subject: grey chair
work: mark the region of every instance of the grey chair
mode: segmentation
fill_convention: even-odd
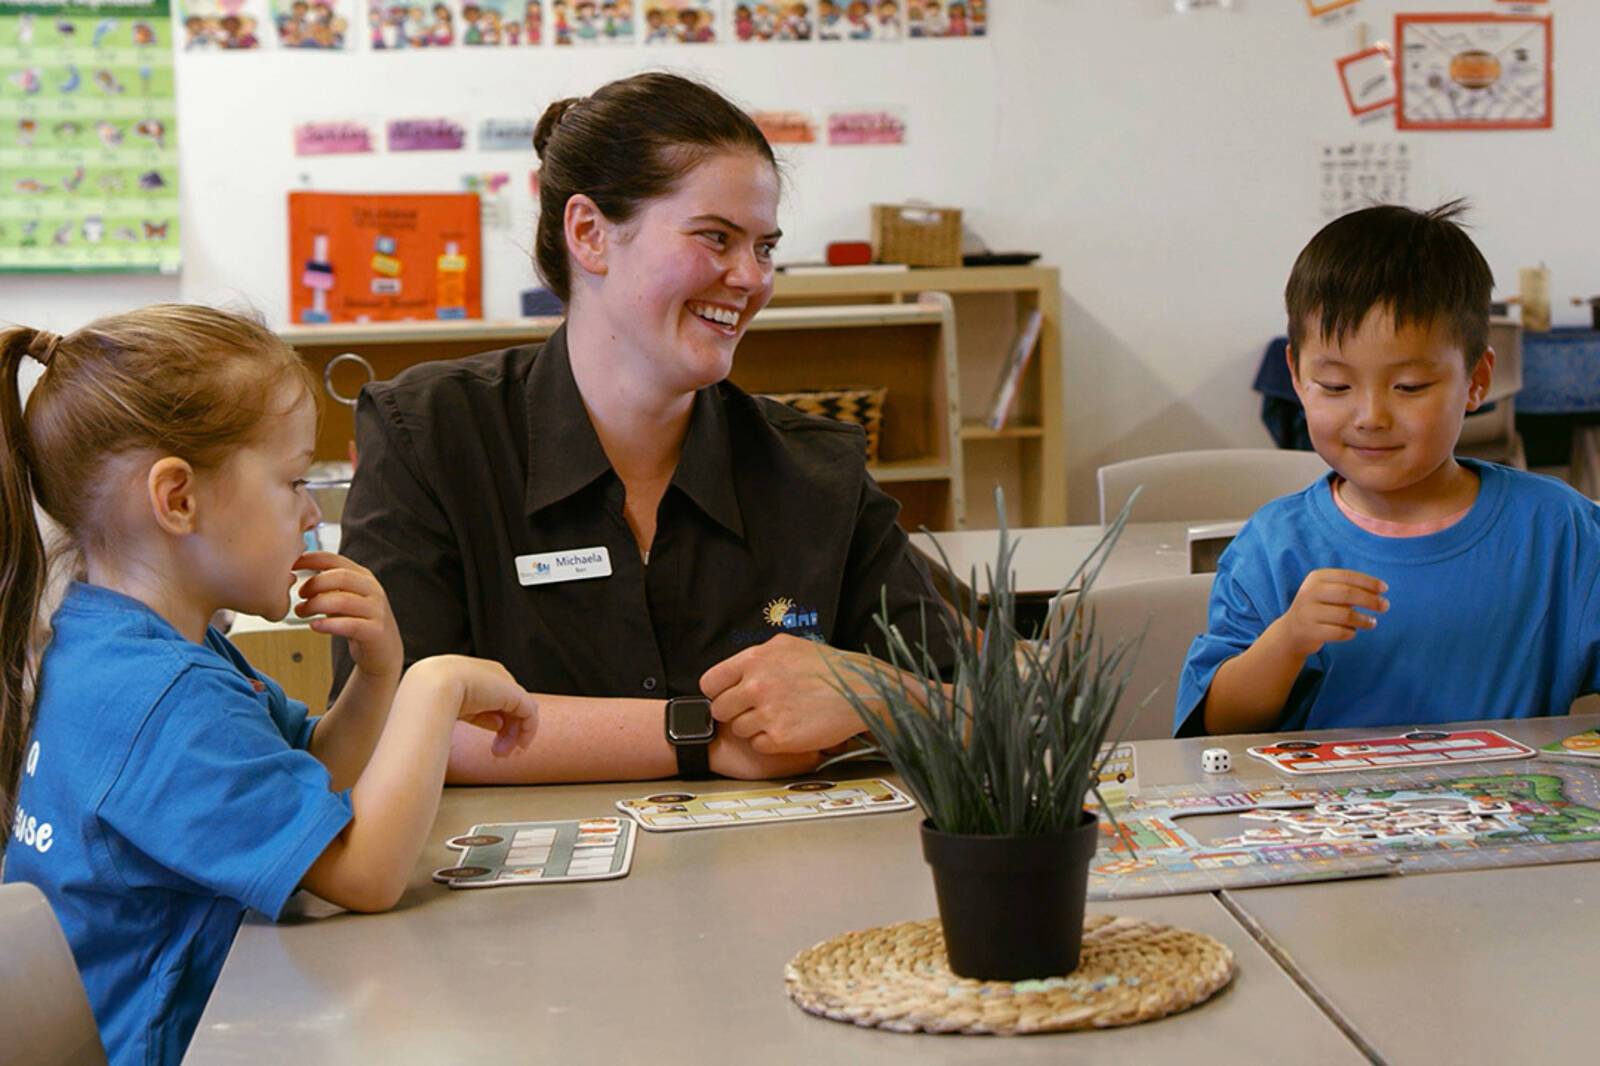
[[[1171,738],[1176,685],[1192,640],[1205,631],[1213,574],[1204,573],[1121,584],[1091,591],[1087,605],[1093,609],[1097,637],[1109,647],[1118,641],[1145,633],[1128,685],[1120,701],[1107,734],[1109,739],[1140,740]],[[1077,596],[1073,592],[1059,597],[1052,609],[1049,625],[1053,628],[1063,623]]]
[[[48,901],[38,887],[25,882],[0,885],[0,1066],[103,1066],[107,1061],[95,1022],[70,949]]]
[[[1286,451],[1275,448],[1218,448],[1187,452],[1167,452],[1100,467],[1100,525],[1105,525],[1120,512],[1135,488],[1144,486],[1129,522],[1217,522],[1252,516],[1263,504],[1302,489],[1329,471],[1317,452]]]

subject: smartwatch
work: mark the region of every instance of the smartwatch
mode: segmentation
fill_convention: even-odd
[[[710,700],[700,695],[670,698],[665,704],[665,737],[675,749],[680,779],[706,778],[710,776],[709,746],[716,734],[716,722],[712,714]]]

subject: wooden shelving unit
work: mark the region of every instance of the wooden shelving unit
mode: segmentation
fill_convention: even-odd
[[[963,439],[956,396],[959,379],[955,346],[956,326],[951,298],[937,292],[916,303],[769,308],[754,319],[739,349],[731,379],[747,392],[758,393],[866,385],[887,386],[879,460],[872,468],[876,480],[903,504],[902,523],[908,528],[953,529],[965,523]],[[319,375],[336,356],[353,351],[367,360],[380,378],[387,378],[420,361],[453,358],[508,345],[543,341],[558,327],[560,319],[528,319],[511,322],[433,322],[286,328],[280,331]],[[343,459],[354,430],[351,409],[327,402],[319,431],[317,458]],[[343,394],[353,394],[363,380],[359,366],[337,367],[333,383]]]
[[[958,377],[956,395],[967,493],[966,524],[986,529],[996,525],[992,490],[997,483],[1004,489],[1011,526],[1065,525],[1067,492],[1065,435],[1062,402],[1061,304],[1059,271],[1051,267],[982,267],[893,271],[843,269],[819,273],[779,274],[773,307],[850,303],[882,306],[915,299],[928,290],[950,294],[955,306]],[[1042,327],[1036,354],[1024,378],[1011,421],[997,432],[983,425],[990,399],[1020,325],[1034,308],[1042,312]]]

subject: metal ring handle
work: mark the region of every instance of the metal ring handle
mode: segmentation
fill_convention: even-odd
[[[346,352],[336,356],[326,364],[323,375],[325,392],[334,401],[353,408],[357,406],[360,387],[357,388],[355,395],[345,396],[336,389],[333,383],[333,375],[335,368],[347,362],[352,362],[365,369],[367,377],[362,386],[376,380],[376,373],[371,364],[361,355],[351,352]]]

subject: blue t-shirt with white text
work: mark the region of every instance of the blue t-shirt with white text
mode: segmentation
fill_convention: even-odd
[[[209,629],[205,645],[190,641],[143,603],[103,588],[75,582],[52,620],[53,634],[42,661],[37,702],[4,866],[4,881],[31,881],[46,893],[70,943],[112,1065],[178,1063],[196,1026],[247,907],[275,918],[308,869],[351,818],[349,794],[332,792],[328,770],[306,750],[316,721],[272,681],[258,676],[225,637]]]

